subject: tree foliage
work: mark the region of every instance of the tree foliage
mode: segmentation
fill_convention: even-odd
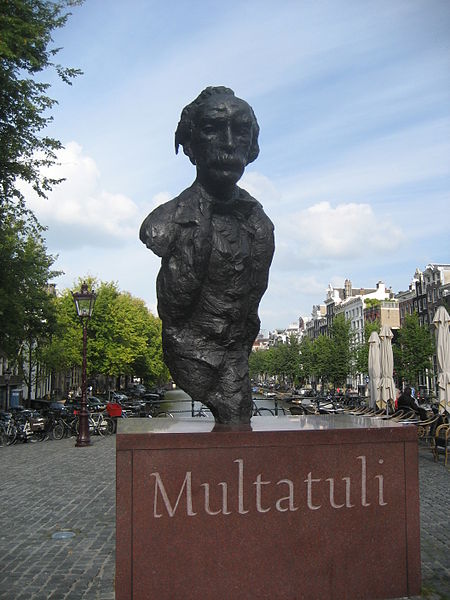
[[[126,292],[120,292],[116,284],[102,282],[96,289],[97,297],[93,314],[88,327],[87,368],[89,376],[102,375],[116,377],[120,375],[141,377],[150,384],[166,380],[168,372],[163,361],[161,337],[161,322],[146,307],[143,301]],[[43,355],[43,359],[48,367],[56,371],[64,371],[73,366],[80,366],[82,359],[82,329],[77,317],[71,290],[66,290],[59,298],[55,299],[58,323],[56,332]],[[87,279],[88,285],[92,286],[92,280]]]
[[[54,323],[53,305],[48,289],[48,281],[58,273],[51,269],[55,258],[47,253],[46,247],[38,226],[24,214],[20,218],[11,207],[2,206],[0,210],[0,347],[10,358],[17,357],[24,342],[31,343],[50,334]]]
[[[331,338],[324,335],[320,335],[312,342],[311,363],[311,375],[317,380],[321,380],[323,384],[330,381],[331,377],[332,344]]]
[[[251,377],[259,376],[264,380],[269,376],[274,378],[277,382],[287,386],[291,386],[298,382],[301,370],[300,363],[300,347],[298,341],[295,336],[291,336],[288,343],[280,343],[266,350],[259,350],[250,354],[249,361],[249,369]]]
[[[40,73],[52,68],[63,81],[70,84],[72,79],[81,72],[76,69],[63,67],[53,61],[60,48],[51,47],[53,31],[64,26],[70,14],[67,9],[83,0],[1,0],[0,7],[0,205],[15,202],[24,209],[23,198],[18,186],[20,180],[30,183],[39,195],[44,196],[57,181],[42,176],[41,167],[53,164],[56,158],[55,153],[62,146],[59,141],[41,134],[52,119],[48,112],[57,101],[46,95],[50,86],[39,78]]]
[[[254,378],[258,377],[263,380],[267,377],[269,371],[268,350],[259,350],[251,352],[249,359],[249,369],[250,377]]]
[[[306,336],[301,341],[299,345],[300,358],[298,383],[304,385],[312,373],[313,357],[313,342],[310,338]]]
[[[352,373],[354,369],[354,365],[353,336],[351,328],[351,322],[345,319],[344,315],[340,314],[334,319],[330,329],[331,349],[331,358],[330,381],[334,387],[345,385],[348,375]]]
[[[334,321],[329,336],[320,335],[314,341],[305,336],[300,343],[292,336],[287,344],[281,343],[265,351],[260,350],[251,354],[249,361],[250,372],[252,376],[258,375],[264,379],[270,376],[287,386],[303,384],[311,377],[324,383],[330,383],[336,386],[344,384],[348,375],[352,371],[353,363],[352,337],[350,323],[346,321],[343,315],[338,315]]]
[[[432,358],[434,350],[434,339],[428,327],[420,325],[417,313],[410,315],[406,315],[402,326],[399,333],[397,342],[393,345],[394,359],[394,363],[397,374],[402,380],[415,385],[417,388],[419,381],[419,375],[432,367]]]

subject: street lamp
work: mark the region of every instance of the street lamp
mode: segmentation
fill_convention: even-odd
[[[83,328],[83,346],[82,369],[82,389],[81,408],[79,412],[79,429],[77,439],[75,446],[80,447],[88,446],[91,444],[90,440],[88,414],[87,407],[86,380],[86,361],[87,339],[87,324],[92,315],[96,298],[96,294],[92,291],[89,291],[87,285],[84,281],[79,292],[72,293],[78,317],[80,318]]]

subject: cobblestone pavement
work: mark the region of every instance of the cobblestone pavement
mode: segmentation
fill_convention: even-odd
[[[93,446],[86,448],[74,448],[74,439],[21,445],[0,448],[0,600],[114,600],[115,490],[115,438],[95,438]],[[421,446],[419,450],[420,460],[422,572],[423,576],[423,598],[430,600],[450,600],[450,467],[444,468],[442,457],[439,464],[434,463],[429,448]],[[52,540],[52,533],[69,530],[76,534],[70,540]]]
[[[114,600],[115,498],[115,437],[104,438],[94,437],[92,447],[74,448],[75,438],[0,448],[0,598],[6,600]],[[77,534],[71,540],[52,540],[52,533],[69,529]]]

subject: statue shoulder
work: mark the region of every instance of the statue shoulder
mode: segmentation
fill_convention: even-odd
[[[157,207],[146,217],[141,226],[139,236],[141,241],[158,256],[164,256],[169,248],[175,235],[176,226],[174,222],[174,216],[178,207],[179,197],[177,197]]]

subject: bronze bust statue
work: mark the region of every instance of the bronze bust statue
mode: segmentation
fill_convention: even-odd
[[[180,145],[196,168],[196,180],[176,198],[158,207],[147,216],[140,229],[140,240],[163,260],[157,280],[158,310],[162,323],[164,357],[175,383],[195,400],[203,403],[210,409],[217,423],[232,424],[249,424],[252,413],[252,399],[248,368],[248,358],[260,326],[258,311],[259,302],[267,287],[269,270],[274,250],[273,225],[260,204],[244,190],[236,185],[248,164],[256,159],[259,153],[258,139],[259,127],[252,109],[246,102],[236,97],[231,89],[223,87],[208,87],[190,104],[183,109],[175,136],[176,153]]]

